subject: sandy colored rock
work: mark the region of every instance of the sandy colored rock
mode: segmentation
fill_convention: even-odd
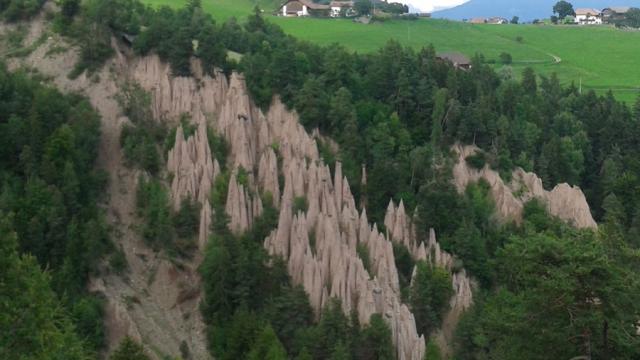
[[[496,205],[497,214],[501,220],[506,221],[514,220],[517,224],[521,222],[524,203],[531,199],[536,198],[542,201],[546,206],[549,213],[576,227],[596,229],[597,225],[591,214],[586,198],[579,187],[566,184],[558,184],[550,191],[544,190],[541,179],[532,173],[528,173],[520,168],[514,169],[512,182],[507,184],[500,178],[499,174],[487,165],[481,170],[474,169],[467,164],[465,158],[481,150],[473,146],[463,146],[459,144],[452,148],[458,155],[458,161],[453,170],[454,181],[458,191],[463,192],[468,184],[484,179],[490,185],[491,193]]]
[[[134,231],[133,215],[135,208],[136,173],[124,168],[119,141],[120,126],[128,120],[120,116],[117,102],[113,98],[120,84],[133,81],[150,93],[152,112],[156,120],[177,124],[181,114],[187,114],[198,127],[195,134],[185,139],[182,127],[177,131],[175,145],[168,158],[167,170],[172,173],[171,192],[174,209],[188,195],[202,203],[199,237],[200,247],[205,246],[212,213],[208,192],[220,169],[208,146],[207,125],[225,138],[230,146],[227,162],[231,175],[225,210],[229,216],[232,231],[240,233],[250,228],[254,219],[263,212],[260,192],[271,191],[279,208],[278,226],[265,240],[264,244],[269,253],[284,256],[293,282],[304,287],[317,314],[332,297],[340,297],[344,312],[355,311],[361,323],[367,323],[372,314],[380,313],[390,326],[398,360],[422,359],[425,351],[424,337],[417,332],[414,316],[400,298],[398,277],[390,237],[399,237],[416,245],[405,209],[394,209],[393,229],[388,237],[369,224],[365,211],[358,211],[348,181],[341,173],[341,164],[335,174],[320,159],[315,137],[308,134],[298,120],[298,116],[275,97],[266,115],[252,103],[242,76],[233,73],[229,80],[217,71],[214,77],[206,75],[198,61],[192,60],[193,77],[173,77],[169,66],[154,55],[142,58],[129,57],[126,49],[121,49],[100,74],[100,82],[94,84],[84,75],[72,81],[65,76],[74,62],[61,55],[47,61],[45,75],[54,75],[56,84],[65,89],[85,92],[103,116],[102,164],[110,173],[110,222],[126,232],[117,243],[124,248],[130,268],[128,280],[113,275],[92,281],[107,297],[111,316],[108,331],[109,347],[113,348],[121,337],[129,333],[163,354],[178,356],[180,344],[185,341],[195,359],[210,358],[206,347],[205,328],[197,305],[200,299],[197,267],[201,258],[200,253],[179,268],[148,249]],[[306,197],[309,209],[294,214],[292,210],[294,199],[300,196]],[[356,252],[358,244],[364,244],[370,255],[369,272]],[[47,48],[38,49],[25,61],[34,62],[44,60]],[[241,184],[236,180],[239,166],[247,172],[247,182]],[[115,68],[116,82],[109,73],[108,67]],[[423,253],[428,257],[430,247],[423,244]],[[280,171],[285,183],[280,185]],[[122,299],[131,299],[129,306]]]
[[[173,175],[171,186],[171,198],[174,210],[178,210],[185,199],[190,198],[201,205],[200,222],[198,233],[198,246],[203,250],[210,232],[211,215],[212,211],[209,201],[210,191],[215,179],[220,174],[220,167],[217,160],[212,157],[207,136],[206,124],[202,121],[194,134],[185,141],[182,125],[178,126],[174,146],[168,153],[167,171]]]
[[[313,308],[318,315],[332,296],[341,299],[344,313],[356,312],[360,321],[366,325],[373,313],[380,313],[390,326],[399,359],[421,359],[425,349],[424,337],[417,333],[414,317],[400,299],[399,281],[391,242],[373,226],[369,225],[365,211],[359,214],[346,179],[341,175],[341,163],[336,163],[336,170],[332,179],[329,168],[321,162],[308,162],[298,154],[291,152],[292,157],[284,157],[285,168],[290,170],[286,173],[278,226],[265,241],[265,248],[272,254],[283,256],[287,262],[288,269],[294,283],[302,285],[308,294]],[[292,202],[298,192],[305,194],[308,201],[308,210],[294,215],[291,210]],[[368,248],[371,272],[367,271],[356,250],[357,243],[362,243]],[[316,241],[311,245],[309,233]]]

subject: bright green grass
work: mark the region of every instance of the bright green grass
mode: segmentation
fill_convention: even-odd
[[[281,0],[202,0],[203,8],[209,13],[218,21],[224,21],[232,17],[242,19],[252,12],[253,8],[257,5],[264,9],[270,9],[269,12],[276,8],[280,1]],[[142,0],[143,2],[153,6],[168,6],[176,8],[183,6],[188,2],[185,0]]]
[[[203,0],[203,7],[219,21],[223,21],[233,16],[241,20],[251,12],[257,2],[264,9],[268,19],[282,27],[284,31],[301,39],[323,45],[339,43],[348,48],[361,53],[375,51],[385,44],[389,39],[395,39],[406,45],[418,48],[432,43],[439,52],[458,51],[471,56],[476,53],[483,53],[487,59],[498,59],[500,53],[507,52],[512,55],[514,72],[518,75],[525,66],[532,66],[538,73],[548,75],[555,72],[564,84],[575,83],[577,87],[581,82],[583,89],[594,89],[601,94],[611,88],[619,99],[630,102],[640,95],[640,32],[622,31],[604,26],[598,27],[515,25],[474,25],[442,20],[394,21],[364,25],[341,19],[286,18],[269,16],[277,6],[279,0]],[[155,6],[161,5],[182,6],[186,0],[144,0]],[[552,55],[559,57],[562,61],[556,64]],[[522,44],[515,40],[518,36],[523,38]]]

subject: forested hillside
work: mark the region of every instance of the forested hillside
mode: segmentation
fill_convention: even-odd
[[[0,354],[4,358],[53,358],[58,357],[80,359],[101,349],[104,344],[102,325],[102,301],[99,296],[88,294],[85,288],[90,273],[96,270],[99,259],[108,255],[112,248],[108,238],[108,230],[97,205],[104,183],[104,176],[93,169],[99,137],[99,117],[85,100],[79,96],[63,96],[54,89],[41,85],[37,79],[31,79],[24,73],[10,74],[3,65],[0,70],[0,141],[2,148],[0,155],[0,204],[2,247],[2,279],[0,283],[2,300],[2,343]]]
[[[354,54],[339,46],[321,47],[294,39],[263,19],[259,9],[244,22],[216,23],[195,0],[182,9],[149,8],[134,0],[63,0],[61,9],[50,16],[54,31],[79,49],[79,59],[69,78],[93,76],[116,51],[111,44],[120,42],[135,58],[156,54],[170,64],[172,76],[199,77],[191,59],[198,59],[204,72],[223,82],[241,72],[253,102],[266,113],[276,97],[295,113],[309,133],[316,131],[320,156],[333,174],[344,172],[352,198],[384,234],[388,201],[401,202],[412,218],[418,242],[427,241],[433,228],[443,249],[454,255],[453,276],[464,269],[476,280],[473,305],[463,316],[449,351],[438,348],[435,340],[450,306],[452,274],[441,266],[417,260],[403,243],[394,242],[392,252],[400,285],[398,297],[411,309],[417,330],[426,339],[426,360],[450,355],[458,359],[567,359],[581,356],[597,359],[634,359],[640,357],[640,276],[640,99],[633,108],[608,96],[561,86],[556,76],[539,76],[527,68],[517,82],[511,74],[492,70],[478,54],[467,72],[437,58],[432,45],[416,51],[392,41],[373,54]],[[280,142],[267,145],[277,171],[274,191],[252,191],[256,169],[237,166],[227,160],[235,155],[223,133],[216,133],[213,123],[248,121],[249,112],[205,124],[185,115],[177,119],[153,119],[152,100],[141,87],[131,86],[120,89],[122,111],[130,120],[119,137],[128,166],[140,174],[136,196],[137,231],[147,246],[179,265],[201,257],[202,297],[200,308],[207,330],[208,349],[213,356],[224,359],[395,359],[398,355],[389,314],[373,314],[363,323],[356,312],[347,315],[338,299],[331,300],[319,314],[314,313],[307,290],[295,284],[285,259],[265,249],[266,239],[280,226],[284,212],[275,191],[286,193],[282,163],[287,155]],[[23,72],[0,71],[0,268],[0,321],[0,358],[84,358],[97,355],[105,348],[102,300],[85,289],[90,275],[128,271],[113,243],[100,206],[107,176],[94,168],[100,136],[100,117],[81,95],[64,95],[42,83],[48,80]],[[508,183],[516,166],[537,173],[546,189],[565,182],[583,189],[599,229],[577,229],[547,213],[545,204],[533,198],[525,206],[521,224],[498,221],[490,184],[481,180],[459,193],[452,180],[455,157],[451,149],[458,144],[474,144],[482,150],[464,160],[472,169],[493,168]],[[175,209],[169,201],[174,174],[164,169],[179,133],[187,140],[204,135],[207,162],[219,161],[205,203],[184,201]],[[232,227],[228,193],[235,185],[246,199],[260,203],[260,213],[244,232]],[[14,21],[36,15],[40,5],[14,0],[0,6],[4,19]],[[195,246],[200,207],[211,203],[210,233],[205,250]],[[145,356],[137,344],[127,338],[113,359],[137,359]],[[362,267],[371,275],[376,260],[361,243],[354,246]],[[291,214],[311,213],[306,194],[293,198]],[[316,255],[316,232],[308,232],[309,256]],[[192,357],[186,343],[179,354],[186,359]],[[242,54],[233,60],[226,51]]]

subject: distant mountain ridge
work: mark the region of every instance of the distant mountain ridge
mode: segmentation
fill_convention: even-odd
[[[432,17],[458,20],[469,19],[477,17],[487,17],[498,16],[510,19],[514,16],[518,16],[523,21],[530,21],[534,19],[541,19],[550,17],[552,14],[552,7],[558,0],[472,0],[461,5],[445,10],[434,12]],[[613,6],[629,6],[640,7],[640,0],[582,0],[578,1],[570,1],[574,6],[574,8],[595,8],[600,9]]]

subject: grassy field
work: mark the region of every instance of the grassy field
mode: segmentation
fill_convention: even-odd
[[[299,38],[320,44],[339,43],[357,52],[371,52],[377,49],[390,39],[396,39],[405,45],[418,48],[432,43],[438,52],[457,51],[470,55],[481,52],[488,59],[498,59],[499,53],[506,52],[512,54],[514,72],[519,73],[525,66],[531,66],[540,74],[557,73],[564,85],[573,82],[578,86],[581,82],[583,89],[594,89],[600,93],[612,89],[619,99],[630,102],[640,96],[640,31],[623,31],[603,26],[597,27],[514,25],[474,25],[442,20],[394,21],[364,25],[341,19],[286,18],[269,16],[279,0],[203,0],[203,7],[219,21],[223,21],[233,16],[241,20],[258,4],[264,9],[268,19],[282,27],[286,32]],[[181,6],[186,0],[145,0],[156,7],[160,5]],[[517,41],[518,36],[522,38],[521,42]]]

